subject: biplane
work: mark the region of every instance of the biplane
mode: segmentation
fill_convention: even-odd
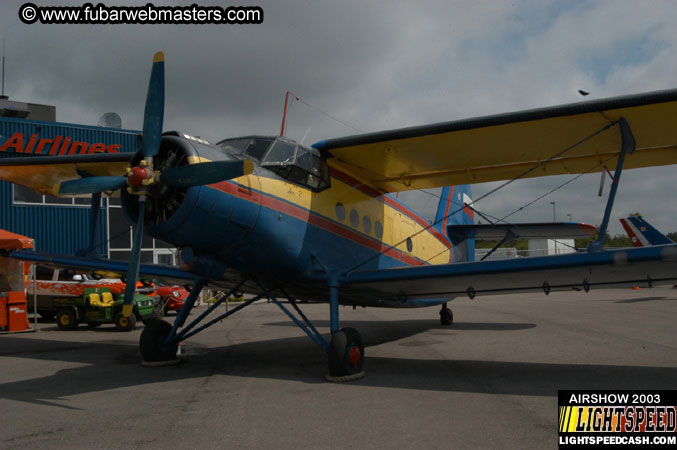
[[[146,325],[140,337],[140,352],[146,365],[175,363],[178,343],[260,299],[269,298],[327,353],[330,380],[349,380],[363,375],[364,344],[358,330],[340,327],[339,305],[385,307],[439,306],[441,324],[451,324],[454,318],[447,302],[457,297],[529,291],[582,290],[622,285],[672,283],[677,277],[677,245],[605,250],[603,241],[623,169],[677,164],[677,90],[662,91],[331,139],[307,147],[283,136],[249,136],[225,139],[214,145],[178,132],[163,132],[164,86],[164,54],[154,55],[138,152],[2,159],[0,178],[55,196],[92,195],[92,237],[96,234],[101,195],[120,195],[123,208],[135,228],[131,257],[128,263],[90,256],[59,255],[17,250],[11,256],[38,264],[126,274],[128,290],[141,275],[192,285],[191,293],[173,324],[159,320]],[[616,167],[600,229],[584,224],[473,224],[476,210],[469,185],[552,175],[600,172]],[[473,261],[475,240],[520,237],[578,237],[600,235],[585,251],[570,254],[496,261]],[[171,243],[181,249],[182,268],[140,264],[140,246],[144,233]],[[442,187],[435,220],[427,220],[394,196],[400,191]],[[297,300],[328,302],[331,336],[322,335],[302,311]],[[199,293],[207,284],[225,290],[225,295],[190,323],[186,321]],[[205,318],[235,291],[253,294],[244,303],[209,321]]]

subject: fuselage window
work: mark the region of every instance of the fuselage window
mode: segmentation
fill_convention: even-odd
[[[345,220],[346,216],[346,212],[345,208],[343,204],[339,202],[339,203],[336,204],[335,210],[335,214],[338,220],[342,222]]]
[[[356,210],[354,210],[354,209],[350,211],[350,222],[353,227],[358,228],[359,226],[359,215]]]
[[[363,221],[363,226],[364,230],[367,234],[371,233],[372,225],[372,224],[371,220],[369,216],[364,216]]]
[[[413,251],[413,243],[411,237],[408,237],[406,240],[406,245],[408,253]]]
[[[380,221],[376,220],[374,224],[374,231],[377,237],[380,239],[383,237],[383,226]]]

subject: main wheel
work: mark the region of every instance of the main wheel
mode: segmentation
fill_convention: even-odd
[[[333,335],[331,341],[328,354],[329,372],[329,377],[343,377],[360,374],[361,373],[364,359],[364,346],[360,335],[354,328],[346,327]]]
[[[132,313],[129,317],[125,317],[122,312],[118,312],[115,317],[114,321],[117,330],[122,331],[130,331],[134,329],[136,325],[136,316]]]
[[[173,326],[167,322],[159,320],[151,320],[144,328],[140,337],[140,351],[145,365],[148,364],[180,361],[177,357],[178,342],[167,345],[162,345],[163,340],[168,336]]]
[[[451,326],[453,323],[453,314],[452,310],[445,306],[440,310],[440,322],[442,326]]]
[[[64,309],[58,311],[56,318],[57,326],[62,330],[74,330],[78,325],[77,317],[75,311],[71,309]]]

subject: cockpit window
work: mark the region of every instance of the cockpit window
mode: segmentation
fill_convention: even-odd
[[[261,159],[273,140],[274,139],[267,139],[255,138],[251,139],[244,153],[249,156],[258,160],[262,160]]]
[[[277,138],[272,146],[261,162],[261,166],[273,171],[282,177],[297,184],[307,187],[314,191],[319,191],[329,187],[329,176],[326,160],[317,149],[311,148],[296,144],[295,142],[285,138]]]
[[[271,148],[264,161],[269,164],[278,163],[282,164],[293,163],[295,155],[296,145],[294,142],[278,139]]]
[[[219,146],[230,153],[240,154],[245,150],[248,144],[251,139],[230,139],[223,141],[219,142]]]
[[[243,154],[260,161],[263,156],[270,146],[274,139],[270,138],[258,138],[254,137],[252,138],[236,138],[224,140],[216,144],[228,153],[238,155]]]

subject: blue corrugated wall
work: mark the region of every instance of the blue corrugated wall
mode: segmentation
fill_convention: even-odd
[[[13,191],[11,183],[0,181],[0,228],[31,237],[35,240],[36,250],[58,253],[72,254],[89,246],[89,222],[90,208],[81,206],[58,206],[50,205],[38,206],[13,204]],[[121,146],[120,151],[136,151],[138,143],[138,131],[109,129],[97,127],[6,118],[0,118],[0,143],[18,132],[24,134],[24,147],[32,134],[37,134],[39,138],[53,139],[57,135],[68,137],[75,141]],[[106,254],[108,249],[107,242],[108,238],[106,226],[107,220],[105,210],[101,210],[101,226],[100,253]],[[43,153],[49,150],[48,144]]]

